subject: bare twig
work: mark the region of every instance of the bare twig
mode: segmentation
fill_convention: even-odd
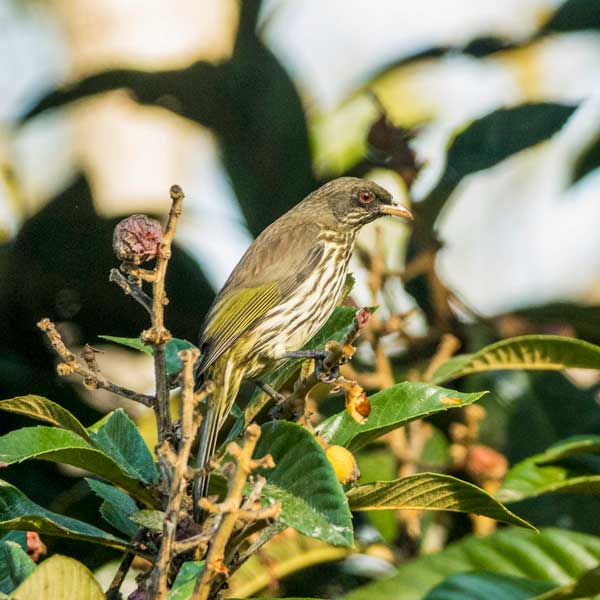
[[[145,293],[137,284],[126,277],[117,269],[113,268],[110,272],[109,277],[109,281],[117,284],[123,290],[126,295],[130,295],[152,316],[152,298]]]
[[[178,453],[174,457],[169,443],[165,441],[159,446],[158,451],[163,455],[162,459],[172,463],[172,476],[168,503],[165,513],[162,540],[158,555],[150,577],[151,597],[158,599],[166,598],[168,578],[171,560],[173,556],[173,546],[183,500],[186,492],[187,481],[185,476],[192,445],[197,433],[201,420],[200,414],[196,409],[199,403],[210,391],[210,386],[206,386],[198,393],[194,394],[194,364],[200,353],[196,348],[185,350],[179,353],[183,363],[182,380],[182,400],[181,441]]]
[[[126,553],[123,558],[116,573],[115,574],[111,583],[107,589],[106,594],[106,600],[120,600],[121,596],[119,592],[121,586],[130,568],[134,558],[134,553]]]
[[[452,334],[444,334],[433,357],[432,358],[421,380],[425,382],[430,382],[438,368],[447,360],[453,356],[460,347],[460,340]]]
[[[229,444],[228,451],[235,461],[236,467],[231,476],[228,494],[223,503],[216,505],[205,498],[201,499],[202,508],[210,512],[224,514],[216,533],[212,539],[204,568],[197,582],[190,600],[207,600],[213,587],[221,577],[227,574],[228,570],[224,560],[226,546],[232,535],[241,513],[245,518],[250,516],[242,504],[244,488],[249,475],[253,469],[260,467],[273,467],[274,463],[269,455],[259,460],[252,460],[252,456],[260,435],[260,429],[256,424],[252,424],[246,429],[243,448],[234,443]],[[275,517],[279,510],[273,510],[270,515]],[[263,516],[256,513],[254,517]]]
[[[90,367],[87,358],[85,365],[77,361],[76,357],[65,345],[54,323],[49,318],[44,318],[37,323],[38,328],[46,334],[55,352],[59,355],[63,362],[59,363],[57,367],[58,373],[62,376],[77,374],[83,378],[84,385],[89,389],[105,389],[125,398],[138,402],[147,406],[152,406],[154,397],[133,391],[115,384],[109,380],[97,370],[97,367]]]

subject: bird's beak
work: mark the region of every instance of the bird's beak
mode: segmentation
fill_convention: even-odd
[[[394,205],[384,205],[380,207],[381,212],[386,215],[390,215],[400,217],[411,221],[415,219],[411,211],[404,207],[400,205],[392,204]]]

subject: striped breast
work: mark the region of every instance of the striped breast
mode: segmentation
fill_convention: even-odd
[[[344,284],[350,259],[354,245],[355,233],[339,234],[325,232],[320,235],[324,248],[322,259],[311,275],[298,285],[297,289],[287,301],[276,306],[267,313],[255,330],[254,344],[251,353],[262,357],[265,362],[263,369],[271,368],[268,364],[274,359],[283,357],[284,353],[301,349],[317,332],[325,323],[335,308]]]

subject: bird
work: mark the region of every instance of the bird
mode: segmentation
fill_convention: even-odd
[[[324,184],[262,231],[246,251],[217,295],[202,324],[199,339],[200,357],[196,369],[197,386],[208,380],[212,381],[214,392],[207,398],[204,418],[201,425],[197,465],[200,473],[194,482],[194,507],[197,515],[201,514],[198,504],[199,499],[206,495],[208,484],[207,464],[215,451],[218,432],[232,408],[242,381],[251,380],[256,381],[271,371],[290,354],[301,349],[327,321],[337,304],[343,288],[358,232],[364,225],[389,214],[409,220],[414,218],[407,208],[393,202],[391,194],[375,182],[355,177],[340,177]]]

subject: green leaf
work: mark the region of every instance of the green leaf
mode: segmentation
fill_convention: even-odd
[[[360,485],[350,490],[347,494],[350,509],[354,511],[365,511],[395,509],[410,509],[441,510],[477,514],[503,522],[533,529],[533,526],[510,511],[485,491],[475,485],[445,474],[433,473],[420,473],[392,481],[381,481]]]
[[[546,582],[529,580],[521,577],[491,573],[464,573],[450,576],[441,583],[433,588],[422,600],[528,600],[537,595],[545,592],[552,588],[553,584]]]
[[[129,517],[138,510],[136,504],[127,494],[111,485],[92,479],[86,478],[86,481],[93,492],[103,500],[100,511],[104,519],[111,525],[131,538],[137,534],[138,526]]]
[[[0,543],[0,592],[7,594],[11,592],[34,571],[36,565],[19,544],[13,541],[4,541]]]
[[[481,398],[487,392],[463,393],[424,383],[404,382],[370,396],[371,412],[366,422],[358,425],[345,410],[336,414],[324,421],[317,429],[320,436],[331,445],[343,445],[354,451],[388,432],[416,419],[426,417],[438,412],[470,404]]]
[[[0,480],[0,530],[11,530],[36,531],[43,534],[88,541],[120,549],[128,548],[128,542],[84,522],[49,511],[33,502],[17,489],[6,481]]]
[[[531,457],[517,464],[510,469],[497,493],[497,497],[504,502],[513,502],[550,493],[569,493],[592,494],[600,493],[600,474],[596,472],[589,472],[579,464],[564,460],[581,454],[598,453],[600,449],[600,436],[578,436],[563,441],[551,447],[547,451]]]
[[[558,586],[568,584],[588,570],[595,567],[600,560],[600,538],[584,534],[551,528],[543,529],[538,533],[523,529],[507,528],[485,537],[469,536],[449,545],[441,552],[411,560],[399,567],[394,575],[358,589],[344,597],[345,600],[397,600],[420,600],[431,588],[450,575],[467,571],[483,571],[522,577],[526,579],[551,582]]]
[[[333,546],[318,540],[306,537],[296,533],[292,536],[287,531],[271,540],[261,547],[260,552],[251,556],[233,575],[229,581],[228,596],[236,598],[254,597],[262,591],[267,589],[274,579],[279,581],[292,574],[312,566],[329,562],[341,560],[351,554],[352,550],[346,547]]]
[[[439,383],[458,378],[468,374],[494,370],[520,369],[525,370],[562,370],[568,368],[577,368],[600,369],[600,347],[585,341],[562,336],[546,335],[526,335],[505,339],[485,347],[476,353],[454,357],[444,363],[434,374],[433,381]]]
[[[0,401],[0,410],[22,415],[48,423],[55,426],[69,430],[79,435],[89,442],[91,439],[86,429],[73,414],[61,406],[41,396],[32,395],[28,395]]]
[[[120,465],[102,451],[91,446],[82,438],[71,431],[59,429],[52,427],[38,426],[18,429],[0,437],[0,462],[11,464],[30,459],[36,459],[66,463],[89,471],[108,480],[130,492],[133,496],[148,504],[153,505],[154,501],[148,490],[131,474],[123,470]]]
[[[167,595],[167,600],[188,600],[191,596],[195,587],[196,581],[202,570],[205,561],[189,561],[183,563],[178,573],[171,589]]]
[[[502,108],[475,120],[457,134],[452,141],[448,150],[446,168],[438,183],[424,201],[424,208],[428,222],[433,222],[460,181],[466,176],[493,166],[514,154],[548,139],[561,129],[564,124],[576,109],[576,106],[551,103],[531,103],[508,108]]]
[[[275,469],[264,470],[263,474],[267,480],[263,495],[268,501],[281,501],[280,522],[308,536],[320,539],[335,545],[351,546],[353,542],[353,533],[351,516],[346,498],[322,447],[311,433],[299,425],[282,421],[263,424],[255,453],[256,458],[271,454],[275,462]]]
[[[44,561],[19,587],[9,598],[16,600],[63,600],[67,599],[88,600],[105,600],[105,596],[91,572],[82,564],[71,558],[57,554]]]
[[[196,347],[193,344],[186,340],[176,338],[172,338],[165,346],[165,356],[167,371],[167,375],[175,375],[181,371],[184,365],[177,354],[182,350]],[[104,335],[99,335],[98,337],[148,354],[153,355],[153,346],[145,345],[141,339],[137,338],[127,338]]]
[[[124,471],[145,483],[156,483],[158,479],[158,472],[151,453],[134,423],[127,415],[123,409],[118,409],[111,413],[98,429],[90,432],[95,444],[121,466]]]
[[[594,596],[600,593],[600,567],[597,567],[585,573],[573,582],[560,587],[543,594],[536,596],[535,600],[572,600]]]
[[[130,515],[130,519],[135,523],[141,526],[156,532],[162,532],[164,522],[166,517],[164,511],[145,509],[137,511]]]
[[[354,319],[358,309],[354,307],[337,306],[327,322],[303,348],[303,350],[314,350],[323,349],[327,341],[342,341]],[[237,419],[228,436],[227,441],[236,438],[244,427],[250,424],[268,400],[268,396],[261,391],[257,391],[253,396],[244,412],[243,417]],[[291,359],[282,364],[276,371],[264,378],[264,381],[277,390],[288,381],[298,372],[304,359]],[[376,309],[371,307],[371,311]]]
[[[572,185],[576,183],[593,171],[600,167],[600,135],[590,143],[578,157],[574,165],[571,180]]]

